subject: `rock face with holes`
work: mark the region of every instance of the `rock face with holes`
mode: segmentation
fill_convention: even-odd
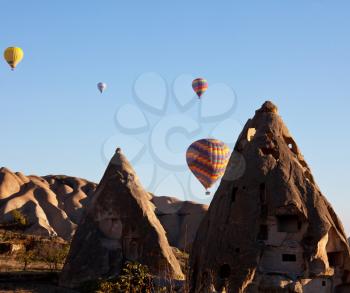
[[[180,266],[168,243],[165,232],[154,212],[154,205],[150,202],[151,196],[142,187],[133,169],[119,149],[118,148],[107,168],[103,177],[84,215],[74,236],[69,254],[61,275],[60,282],[62,286],[75,287],[86,281],[102,277],[117,276],[125,261],[136,261],[147,266],[153,274],[166,278],[183,278]]]
[[[248,292],[300,292],[311,293],[350,292],[350,258],[348,242],[341,223],[330,204],[322,194],[315,182],[310,170],[294,140],[278,114],[277,107],[270,102],[266,102],[246,124],[236,143],[235,150],[245,158],[245,173],[239,178],[235,180],[235,153],[231,158],[225,174],[206,215],[201,223],[194,242],[190,262],[191,269],[190,280],[191,292]]]

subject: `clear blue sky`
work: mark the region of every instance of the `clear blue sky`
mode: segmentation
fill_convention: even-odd
[[[135,81],[146,72],[155,72],[163,78],[168,90],[167,97],[172,100],[174,80],[183,74],[206,77],[210,84],[221,83],[233,88],[238,98],[233,117],[237,123],[225,128],[224,134],[235,141],[239,129],[265,99],[271,99],[279,106],[281,114],[303,152],[323,192],[331,202],[350,233],[349,192],[350,139],[349,134],[350,84],[350,2],[325,0],[185,1],[46,1],[34,0],[2,3],[0,14],[1,23],[0,48],[15,45],[23,48],[26,56],[15,72],[11,72],[3,61],[0,65],[0,123],[2,132],[0,144],[0,164],[13,170],[42,175],[62,173],[98,181],[102,175],[106,163],[101,156],[104,142],[119,132],[116,122],[116,113],[124,104],[135,104]],[[109,87],[103,95],[98,94],[96,87],[97,81],[105,81]],[[161,82],[157,82],[147,90],[159,95]],[[146,168],[139,173],[142,181],[147,181],[150,171]],[[168,112],[177,113],[177,105],[170,102]],[[178,132],[173,142],[187,142]],[[168,194],[176,196],[176,188],[170,184]],[[128,153],[135,145],[124,141]],[[148,144],[147,131],[141,142]],[[153,163],[146,155],[145,166]],[[157,173],[156,181],[164,180]],[[203,192],[197,185],[195,192]],[[210,128],[203,127],[204,134]]]

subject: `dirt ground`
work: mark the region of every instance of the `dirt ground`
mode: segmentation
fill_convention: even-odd
[[[38,270],[36,271],[14,271],[0,272],[0,293],[20,292],[23,293],[61,293],[74,293],[77,292],[72,290],[61,288],[56,285],[58,280],[59,272],[54,272],[42,271]]]
[[[8,256],[0,256],[0,272],[6,272],[19,271],[23,270],[23,263],[18,261],[15,259]],[[43,262],[33,262],[28,264],[27,269],[29,271],[49,271],[49,268],[47,264]]]
[[[20,283],[0,283],[0,293],[8,293],[12,292],[25,293],[77,293],[77,291],[70,290],[58,287],[53,285],[42,283],[28,283],[22,282]]]

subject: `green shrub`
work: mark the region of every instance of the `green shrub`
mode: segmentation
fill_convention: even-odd
[[[96,293],[109,293],[120,292],[145,293],[152,292],[152,279],[147,267],[138,263],[132,262],[127,262],[124,266],[120,275],[116,279],[112,280],[102,281]]]
[[[26,217],[19,209],[16,209],[11,211],[11,214],[13,218],[13,222],[19,226],[20,228],[24,228],[28,226],[28,221]]]
[[[120,275],[117,277],[109,279],[91,281],[84,283],[82,287],[80,288],[80,292],[89,293],[149,293],[153,292],[157,293],[166,292],[164,288],[158,289],[156,290],[153,286],[152,277],[148,270],[149,269],[145,266],[135,262],[127,262],[124,266]]]

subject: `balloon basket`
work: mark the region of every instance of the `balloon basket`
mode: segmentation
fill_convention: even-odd
[[[205,195],[209,196],[211,193],[210,191],[207,191],[206,190]]]

